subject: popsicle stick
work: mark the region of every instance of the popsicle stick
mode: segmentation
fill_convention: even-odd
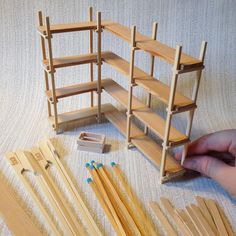
[[[86,222],[86,225],[90,234],[91,235],[98,236],[96,235],[101,236],[103,235],[97,225],[93,218],[84,202],[75,187],[72,181],[68,175],[64,167],[60,161],[59,155],[49,139],[42,141],[39,143],[39,147],[45,159],[55,165],[58,171],[58,172],[63,180],[67,189],[71,194],[71,195],[75,201],[76,205],[81,213],[83,217]]]
[[[136,209],[136,214],[138,213],[139,216],[141,221],[141,225],[144,225],[145,227],[146,232],[152,235],[158,234],[157,233],[155,230],[151,221],[147,215],[144,211],[142,205],[134,191],[133,191],[131,187],[127,182],[121,170],[118,165],[114,162],[112,162],[111,165],[114,168],[112,168],[116,176],[120,182],[123,188],[128,196],[130,200],[130,203],[133,209]],[[140,222],[138,219],[138,224],[139,226]]]
[[[160,198],[161,203],[164,208],[165,208],[169,215],[175,222],[178,228],[182,235],[188,236],[192,235],[192,234],[176,213],[175,209],[172,205],[168,199],[161,197],[163,198]]]
[[[200,210],[196,205],[192,204],[190,205],[192,206],[190,206],[198,220],[202,226],[205,232],[204,235],[213,236],[217,234],[217,232],[212,229],[206,220],[206,219],[202,214]]]
[[[117,203],[120,210],[121,210],[127,221],[127,223],[130,228],[136,236],[140,235],[141,236],[141,234],[138,228],[133,219],[129,213],[127,209],[121,200],[119,196],[114,187],[107,176],[103,168],[103,165],[101,164],[97,167],[98,172],[102,178],[102,179],[109,189],[111,193],[113,198],[114,198]]]
[[[102,182],[99,177],[98,173],[96,171],[93,166],[88,163],[87,162],[86,167],[90,173],[93,179],[98,187],[100,192],[104,199],[115,221],[119,230],[121,236],[122,235],[126,235],[126,233],[117,214],[117,213],[114,208],[114,207],[111,202],[110,198],[109,198],[107,193],[104,187]]]
[[[50,164],[44,159],[42,153],[41,153],[39,148],[35,147],[31,149],[31,154],[27,153],[27,157],[36,171],[42,175],[45,181],[50,188],[56,200],[60,206],[61,210],[62,211],[64,216],[69,223],[74,232],[82,236],[86,234],[83,228],[80,223],[77,220],[70,209],[71,208],[67,202],[65,200],[61,192],[56,185],[48,171],[49,171]]]
[[[215,202],[213,201],[215,200],[209,199],[205,199],[205,202],[208,208],[211,213],[211,217],[212,216],[218,230],[220,235],[228,235],[228,233],[226,229],[222,219]]]
[[[46,209],[40,200],[38,196],[34,191],[32,187],[29,182],[28,182],[24,176],[24,172],[27,171],[27,167],[23,166],[18,157],[15,153],[11,152],[10,152],[5,155],[9,162],[12,166],[15,172],[24,186],[30,194],[36,204],[43,215],[43,216],[48,224],[52,233],[57,236],[60,236],[61,234],[55,225],[48,213]]]
[[[167,235],[177,236],[178,235],[177,233],[168,220],[160,208],[158,204],[154,202],[150,202],[149,205],[155,214],[162,226],[164,228]]]
[[[217,231],[217,229],[213,219],[207,207],[203,198],[199,196],[197,196],[196,199],[198,205],[202,213],[206,219],[206,220],[209,224],[213,230]]]
[[[94,182],[93,182],[91,178],[88,178],[87,181],[90,186],[95,194],[107,217],[112,225],[114,229],[118,236],[119,234],[120,236],[120,233],[119,228],[118,228],[116,223],[107,205],[101,194],[101,193]]]

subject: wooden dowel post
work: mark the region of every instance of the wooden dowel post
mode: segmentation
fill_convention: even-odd
[[[157,36],[158,23],[156,22],[153,23],[152,34],[152,39],[155,40],[156,40]],[[152,54],[150,57],[151,61],[150,74],[151,77],[153,77],[154,71],[154,66],[155,58]],[[148,93],[147,105],[150,109],[151,105],[151,93]],[[148,134],[148,128],[146,125],[144,130],[145,134]]]
[[[128,149],[131,144],[131,139],[130,135],[131,129],[132,109],[132,102],[133,92],[134,80],[133,76],[134,68],[134,61],[136,42],[135,43],[136,33],[136,26],[132,26],[131,31],[131,43],[130,62],[129,81],[128,100],[127,119],[127,132],[126,136],[127,146]]]
[[[167,151],[169,144],[169,138],[171,123],[172,117],[172,113],[174,102],[176,89],[177,85],[178,75],[176,72],[179,68],[181,54],[182,50],[182,46],[177,45],[179,46],[176,47],[175,62],[173,67],[173,71],[171,84],[169,101],[167,111],[167,117],[166,122],[165,133],[163,142],[162,146],[163,145],[162,155],[160,169],[160,180],[161,184],[163,182],[163,178],[165,174],[165,168]]]
[[[48,46],[49,58],[49,72],[51,77],[53,101],[54,115],[54,128],[57,134],[59,131],[58,122],[57,105],[56,92],[55,83],[54,74],[55,72],[53,62],[52,46],[51,41],[50,23],[49,17],[46,17],[46,30]]]
[[[97,120],[99,124],[101,121],[101,67],[102,63],[101,58],[101,34],[102,30],[101,25],[101,12],[97,12],[97,77],[97,85],[98,103],[98,109]]]
[[[195,80],[195,81],[192,94],[192,99],[196,105],[200,83],[202,72],[202,70],[199,70],[195,73],[197,73]],[[188,114],[188,121],[186,131],[186,136],[189,137],[191,132],[193,120],[195,110],[190,110]],[[205,55],[206,51],[207,43],[206,41],[203,41],[201,47],[199,58],[199,60],[203,63],[204,63]],[[187,154],[188,144],[187,142],[184,146],[184,147],[181,160],[181,164],[183,165],[185,159]]]
[[[89,53],[93,53],[93,30],[90,30],[89,33]],[[93,20],[93,8],[91,7],[89,7],[88,12],[89,17],[89,21],[92,22]],[[93,75],[93,63],[90,63],[90,81],[92,82],[94,80]],[[90,106],[92,107],[94,106],[94,102],[93,91],[91,91],[90,98]]]
[[[45,40],[41,34],[40,38],[41,46],[42,56],[43,60],[46,60],[46,55]],[[49,89],[48,75],[47,71],[44,70],[45,87],[46,91],[50,90]],[[40,10],[38,13],[38,22],[39,26],[43,26],[42,13]],[[50,118],[51,114],[51,107],[50,103],[47,98],[48,115]]]

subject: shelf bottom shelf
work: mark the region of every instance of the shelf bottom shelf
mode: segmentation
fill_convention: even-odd
[[[159,168],[160,167],[162,151],[162,147],[159,145],[149,137],[140,129],[134,124],[132,122],[131,129],[131,140],[132,144],[136,147],[145,155],[148,160],[152,162],[155,166]],[[125,136],[126,134],[127,120],[126,115],[119,111],[115,109],[111,110],[113,111],[105,112],[104,114],[107,119]],[[166,163],[166,175],[163,180],[166,181],[170,179],[184,174],[185,171],[183,167],[169,154],[167,154]]]

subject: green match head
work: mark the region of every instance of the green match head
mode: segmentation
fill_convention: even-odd
[[[91,164],[87,163],[85,165],[86,168],[90,167],[90,165]]]
[[[113,167],[117,165],[115,162],[111,162],[111,166]]]
[[[94,168],[94,166],[92,165],[90,165],[90,169],[93,170]]]
[[[92,166],[95,162],[93,159],[91,162],[91,164]]]
[[[103,164],[102,163],[98,163],[97,165],[97,169],[104,167],[103,166]]]
[[[91,178],[87,178],[87,183],[93,182],[92,181],[92,179]]]

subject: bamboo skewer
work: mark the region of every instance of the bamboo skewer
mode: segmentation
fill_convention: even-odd
[[[168,220],[162,211],[157,203],[153,202],[152,201],[149,205],[155,214],[155,215],[158,219],[161,224],[164,228],[168,236],[169,235],[175,236],[179,235],[177,233]]]
[[[6,157],[14,169],[16,173],[27,190],[30,194],[33,199],[36,203],[50,227],[51,232],[55,235],[59,236],[61,235],[59,231],[56,227],[42,203],[39,199],[37,195],[33,190],[31,185],[29,183],[24,176],[24,172],[27,171],[33,171],[29,165],[23,165],[18,157],[15,153],[14,153],[11,152],[6,154]]]
[[[86,167],[89,171],[92,177],[99,189],[113,217],[116,223],[120,233],[120,235],[126,235],[126,233],[117,214],[105,189],[102,182],[99,177],[99,176],[94,167],[95,166],[88,164],[87,162]]]
[[[126,192],[128,196],[130,199],[130,204],[131,204],[133,209],[136,209],[137,212],[140,217],[140,220],[137,221],[140,222],[141,219],[141,226],[142,225],[146,226],[145,228],[146,232],[152,234],[150,235],[154,235],[157,234],[150,220],[143,210],[143,208],[137,196],[125,179],[124,175],[123,175],[121,170],[118,165],[114,162],[112,162],[111,165],[114,168],[112,168],[115,174],[118,178],[123,188]]]
[[[75,201],[76,204],[78,208],[81,212],[87,224],[88,229],[91,235],[97,235],[102,236],[102,234],[97,225],[86,206],[73,183],[67,173],[64,167],[60,161],[59,159],[59,155],[50,141],[51,140],[46,140],[39,143],[39,147],[44,157],[48,161],[54,164],[56,167],[60,175]]]
[[[94,182],[93,182],[91,178],[88,178],[87,181],[90,186],[95,194],[103,209],[108,218],[114,229],[118,236],[119,234],[120,236],[120,232],[114,219],[106,203],[102,197],[102,196]]]

